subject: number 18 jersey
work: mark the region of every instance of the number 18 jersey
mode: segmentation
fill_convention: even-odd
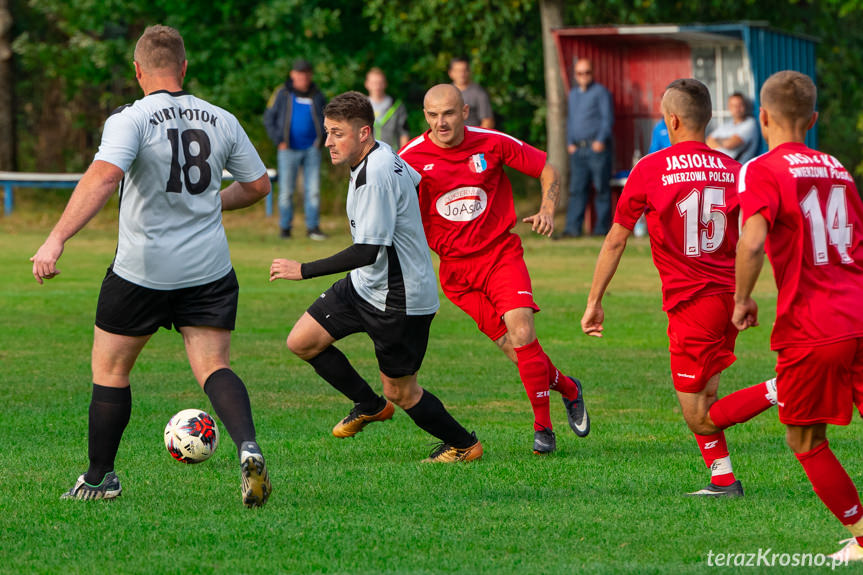
[[[662,282],[663,309],[668,311],[678,304],[698,296],[734,292],[734,265],[736,245],[739,237],[739,208],[736,185],[740,164],[703,143],[690,141],[677,144],[644,157],[633,168],[618,202],[614,221],[631,230],[643,212],[646,217],[653,258]]]
[[[100,146],[94,159],[111,163],[125,172],[120,194],[119,237],[113,269],[116,274],[133,283],[152,289],[169,290],[206,284],[222,277],[231,270],[230,256],[221,217],[222,206],[220,192],[223,168],[228,170],[241,183],[255,181],[266,173],[266,168],[236,118],[225,110],[184,92],[157,91],[115,112],[106,121]]]
[[[740,200],[744,221],[756,213],[762,214],[769,226],[766,250],[771,262],[778,291],[776,319],[771,338],[771,347],[776,350],[788,347],[822,345],[863,336],[863,205],[852,177],[836,158],[809,148],[799,143],[786,143],[748,162],[741,171]]]

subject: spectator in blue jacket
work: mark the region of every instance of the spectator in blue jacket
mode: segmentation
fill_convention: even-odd
[[[293,219],[293,195],[300,167],[303,171],[304,193],[304,211],[308,238],[315,240],[324,240],[327,236],[320,230],[320,180],[321,146],[325,138],[323,126],[323,110],[327,100],[312,80],[313,69],[310,63],[303,59],[296,59],[286,82],[274,91],[264,115],[264,123],[270,138],[277,147],[278,197],[281,237],[290,239]]]
[[[611,202],[610,183],[613,111],[611,94],[605,87],[593,80],[593,63],[587,59],[578,59],[574,67],[576,83],[568,95],[567,132],[568,153],[570,158],[570,183],[566,222],[562,237],[578,237],[582,234],[585,211],[591,182],[595,190],[594,207],[596,211],[596,220],[592,231],[594,235],[605,235],[611,226]]]

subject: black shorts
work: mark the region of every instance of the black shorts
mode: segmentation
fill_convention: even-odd
[[[380,371],[390,378],[402,377],[416,373],[421,365],[427,348],[430,325],[435,314],[419,315],[407,315],[403,313],[380,311],[358,295],[349,276],[336,282],[306,310],[336,341],[354,333],[366,332],[373,342]]]
[[[237,311],[239,286],[233,269],[223,277],[207,284],[173,290],[156,290],[137,285],[118,276],[109,268],[103,281],[98,300],[95,325],[108,333],[131,336],[151,335],[161,327],[168,329],[189,326],[203,326],[234,330]]]

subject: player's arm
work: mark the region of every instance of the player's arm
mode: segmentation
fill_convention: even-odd
[[[759,212],[749,217],[744,224],[741,236],[738,242],[735,266],[736,285],[735,294],[735,306],[732,321],[739,331],[759,325],[757,319],[757,303],[750,297],[762,269],[764,257],[764,247],[768,231],[768,224],[766,218]]]
[[[369,265],[375,262],[381,246],[370,244],[353,244],[344,250],[326,258],[304,263],[286,259],[276,259],[272,262],[270,270],[270,282],[278,279],[299,280],[344,272]]]
[[[83,228],[101,209],[116,190],[124,175],[120,168],[108,162],[96,159],[89,167],[75,188],[61,217],[43,244],[30,260],[33,264],[32,272],[36,280],[42,285],[44,279],[50,279],[61,272],[56,268],[56,263],[62,254],[65,242]]]
[[[560,197],[560,179],[557,171],[551,164],[546,163],[540,175],[540,182],[543,195],[541,205],[538,213],[531,216],[526,217],[521,221],[532,224],[532,230],[542,235],[551,236],[554,229],[554,214],[558,205]]]
[[[602,337],[604,314],[602,306],[602,299],[607,288],[616,271],[630,235],[632,231],[620,224],[615,222],[606,236],[598,257],[585,311],[581,321],[581,325],[584,333],[591,336]]]
[[[270,193],[271,187],[271,183],[268,174],[264,173],[260,178],[251,182],[233,182],[228,186],[221,190],[222,211],[226,211],[239,209],[247,207],[265,197]]]

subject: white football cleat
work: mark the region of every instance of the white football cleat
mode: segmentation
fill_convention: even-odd
[[[853,561],[863,561],[863,548],[857,543],[856,538],[852,538],[840,541],[840,543],[845,545],[838,551],[827,556],[835,562],[840,562],[847,563]]]

